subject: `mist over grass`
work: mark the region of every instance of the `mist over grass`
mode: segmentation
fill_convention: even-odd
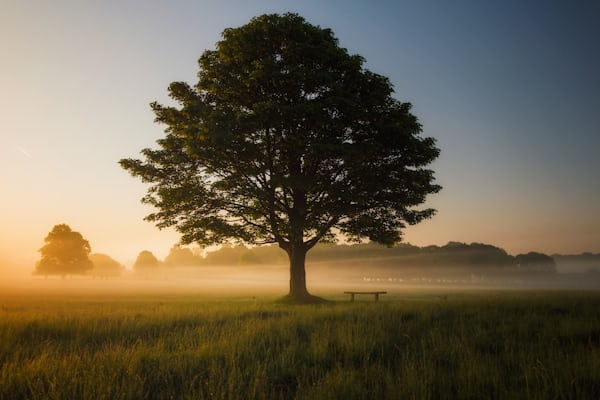
[[[352,245],[318,245],[308,255],[306,267],[308,289],[316,295],[324,289],[333,288],[339,292],[350,290],[402,290],[413,287],[418,288],[521,289],[577,289],[600,290],[600,254],[590,254],[559,256],[534,255],[534,260],[542,260],[542,264],[519,264],[525,259],[521,255],[511,256],[501,249],[490,245],[452,242],[444,246],[418,247],[404,244],[389,248],[372,244]],[[46,277],[32,274],[35,266],[0,264],[0,287],[34,287],[40,290],[73,286],[81,290],[107,291],[112,288],[125,288],[133,292],[156,289],[173,290],[196,293],[228,292],[236,293],[241,290],[250,293],[258,293],[265,290],[284,295],[289,287],[289,267],[285,253],[275,245],[250,248],[242,246],[225,246],[216,251],[204,252],[199,249],[174,246],[165,260],[156,260],[152,266],[129,269],[106,254],[91,254],[95,267],[83,275]]]
[[[487,268],[474,275],[472,266],[398,266],[398,259],[369,254],[364,257],[317,259],[307,262],[307,278],[309,291],[330,301],[324,305],[294,306],[278,302],[288,289],[289,271],[284,261],[269,263],[255,259],[227,264],[225,257],[215,265],[163,264],[151,270],[123,271],[120,276],[102,277],[88,275],[65,278],[24,275],[0,279],[0,399],[39,398],[148,399],[261,399],[442,398],[593,398],[600,390],[600,285],[594,274],[506,274]],[[371,296],[358,296],[351,304],[345,290],[386,290],[377,304]]]
[[[47,278],[25,273],[16,274],[9,272],[0,278],[0,291],[16,288],[31,289],[41,292],[48,291],[74,290],[81,293],[92,292],[104,293],[108,296],[118,294],[120,290],[133,293],[156,290],[160,291],[205,294],[217,293],[221,295],[244,293],[255,295],[265,292],[282,295],[287,292],[289,284],[289,270],[286,264],[271,265],[228,265],[193,267],[160,267],[150,271],[124,271],[118,276],[77,275],[68,277],[52,276]],[[427,268],[417,267],[391,268],[379,265],[375,258],[367,262],[363,260],[347,261],[343,263],[315,262],[307,264],[307,283],[309,291],[316,295],[333,291],[339,293],[348,290],[405,290],[413,288],[462,289],[506,289],[525,290],[529,289],[600,290],[600,273],[551,274],[500,274],[488,270],[475,273],[469,268]]]
[[[468,244],[449,241],[448,245],[419,247],[408,244],[402,244],[389,248],[374,244],[342,245],[320,244],[307,254],[307,277],[311,285],[324,283],[328,284],[351,285],[365,284],[418,285],[428,284],[480,286],[570,288],[583,287],[600,289],[600,255],[586,254],[569,256],[549,255],[531,252],[514,256],[495,246],[478,243]],[[209,271],[213,268],[223,267],[217,274],[231,274],[263,276],[273,273],[280,274],[287,270],[287,257],[277,246],[265,246],[250,248],[242,246],[227,246],[203,255],[199,250],[174,246],[162,265],[164,271],[178,270],[172,267],[196,267],[200,270]],[[208,272],[209,277],[215,272]]]

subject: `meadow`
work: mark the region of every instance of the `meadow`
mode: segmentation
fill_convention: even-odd
[[[36,288],[4,287],[0,295],[0,399],[403,399],[521,399],[591,399],[600,396],[600,292],[424,289],[402,287],[392,290],[376,304],[371,297],[358,297],[353,304],[337,288],[314,292],[332,301],[316,305],[291,305],[278,302],[277,291],[254,292],[248,288],[236,291],[162,290],[147,289],[123,290],[128,285],[106,281],[106,287],[123,286],[122,290],[86,289],[74,280],[57,289],[55,282],[40,282]]]

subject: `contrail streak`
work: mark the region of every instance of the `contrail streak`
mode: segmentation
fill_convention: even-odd
[[[26,157],[32,159],[33,157],[29,152],[20,146],[18,145],[16,145],[16,148]]]

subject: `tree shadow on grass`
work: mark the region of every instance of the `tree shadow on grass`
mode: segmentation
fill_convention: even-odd
[[[293,296],[287,295],[275,301],[278,304],[293,304],[291,305],[298,304],[333,304],[333,302],[329,300],[316,296],[312,295],[308,295],[299,297],[297,296]]]

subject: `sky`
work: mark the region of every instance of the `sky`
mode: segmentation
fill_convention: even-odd
[[[165,128],[155,123],[149,102],[169,103],[167,88],[172,81],[196,82],[197,60],[204,50],[213,49],[224,28],[241,26],[260,14],[296,12],[313,24],[332,29],[341,46],[366,58],[366,68],[390,78],[398,100],[410,103],[423,126],[423,135],[435,137],[442,153],[432,166],[443,189],[425,204],[438,210],[437,216],[404,231],[404,241],[417,245],[442,245],[450,241],[490,243],[514,254],[532,251],[569,254],[600,251],[600,52],[598,48],[600,8],[599,1],[467,1],[410,1],[276,0],[166,1],[102,0],[0,0],[0,262],[32,270],[46,235],[55,224],[65,223],[88,239],[93,251],[107,254],[129,266],[141,250],[149,250],[162,259],[179,237],[173,230],[159,230],[142,218],[153,210],[139,202],[148,187],[119,167],[120,158],[138,157],[140,149],[153,147]]]

